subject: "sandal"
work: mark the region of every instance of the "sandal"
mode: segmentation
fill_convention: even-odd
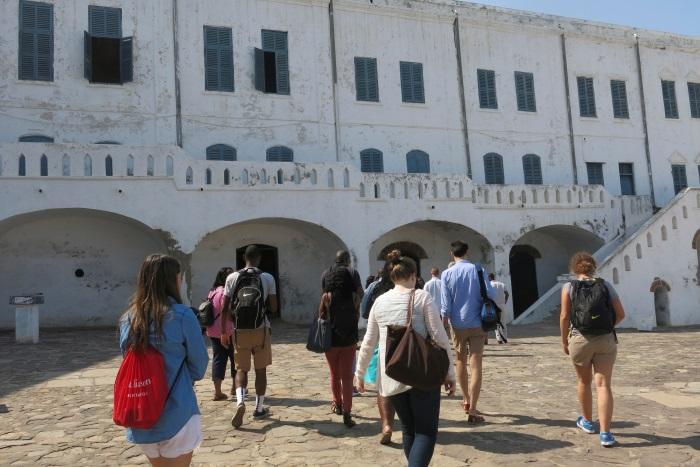
[[[484,423],[485,421],[484,417],[479,415],[472,415],[470,414],[467,419],[467,423],[472,424]]]
[[[332,402],[331,403],[331,411],[337,415],[343,415],[342,405],[337,403],[334,401]]]
[[[383,445],[390,445],[391,443],[392,433],[391,429],[383,432],[380,436],[379,444]]]

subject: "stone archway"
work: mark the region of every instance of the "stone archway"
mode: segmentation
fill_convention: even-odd
[[[591,232],[580,227],[569,225],[551,225],[529,231],[516,241],[510,252],[511,274],[511,287],[514,298],[515,316],[521,314],[539,298],[556,284],[558,276],[568,274],[568,266],[571,256],[578,251],[586,251],[593,253],[604,245],[604,240]],[[516,300],[517,296],[521,296],[519,305]]]
[[[205,297],[218,269],[225,266],[236,267],[240,264],[237,255],[245,246],[252,244],[264,245],[277,251],[277,275],[278,293],[282,320],[294,322],[307,323],[317,305],[321,290],[321,276],[324,270],[332,264],[338,250],[347,248],[344,242],[332,232],[318,225],[298,220],[279,218],[264,218],[246,221],[224,227],[209,234],[200,241],[193,252],[191,261],[193,298]]]
[[[670,297],[669,293],[671,289],[669,284],[665,281],[658,277],[655,277],[650,287],[650,292],[652,292],[654,297],[654,305],[656,324],[657,327],[671,326],[670,303]]]
[[[376,259],[379,261],[384,261],[388,253],[394,250],[398,250],[402,252],[402,254],[409,257],[415,261],[418,269],[418,275],[421,276],[421,261],[428,258],[428,256],[423,247],[415,243],[407,241],[401,241],[390,244],[383,248]]]
[[[86,209],[54,209],[21,215],[0,222],[0,295],[3,309],[8,307],[6,299],[9,295],[40,292],[44,293],[45,301],[41,313],[41,326],[65,327],[115,326],[134,291],[138,270],[145,256],[152,253],[166,253],[168,249],[161,235],[149,227],[133,219],[109,212]],[[0,328],[13,327],[13,312],[0,313]]]
[[[422,279],[426,281],[430,277],[423,277],[433,266],[443,270],[451,260],[449,253],[450,244],[457,240],[465,241],[469,246],[468,258],[472,261],[482,264],[490,270],[494,267],[493,248],[486,238],[478,232],[466,226],[446,221],[416,221],[393,229],[385,233],[372,243],[369,255],[371,271],[376,271],[382,267],[385,254],[396,247],[409,256],[415,255],[422,264]],[[401,248],[402,244],[407,250]]]

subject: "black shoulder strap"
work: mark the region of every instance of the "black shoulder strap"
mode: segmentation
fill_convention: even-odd
[[[482,300],[486,301],[488,297],[484,281],[483,271],[481,267],[477,265],[477,271],[479,282],[480,288],[480,292]]]

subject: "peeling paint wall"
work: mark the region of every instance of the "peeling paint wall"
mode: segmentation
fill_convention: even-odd
[[[46,302],[41,307],[41,325],[52,327],[114,326],[125,309],[129,298],[134,291],[138,270],[145,256],[155,252],[165,252],[165,246],[153,233],[121,217],[79,210],[67,210],[62,212],[40,213],[29,216],[0,233],[0,295],[2,302],[0,317],[0,328],[12,328],[14,324],[14,309],[6,304],[9,295],[43,292]],[[78,278],[76,273],[80,268],[84,275]]]

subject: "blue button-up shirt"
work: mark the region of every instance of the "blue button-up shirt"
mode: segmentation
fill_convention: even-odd
[[[441,276],[442,283],[441,294],[441,315],[450,319],[451,326],[456,329],[464,329],[481,327],[481,310],[483,305],[478,278],[477,266],[464,259],[458,261],[455,265],[443,272]],[[488,298],[494,299],[495,293],[488,280],[484,280]]]
[[[158,423],[149,429],[126,429],[127,441],[138,444],[158,443],[174,437],[193,415],[200,413],[192,382],[202,379],[206,371],[209,358],[199,324],[191,309],[185,305],[177,304],[173,302],[170,309],[163,318],[161,343],[157,346],[152,326],[150,339],[151,345],[158,349],[164,357],[165,371],[168,387],[172,388]],[[123,355],[128,349],[129,319],[127,314],[120,322],[120,347]]]

